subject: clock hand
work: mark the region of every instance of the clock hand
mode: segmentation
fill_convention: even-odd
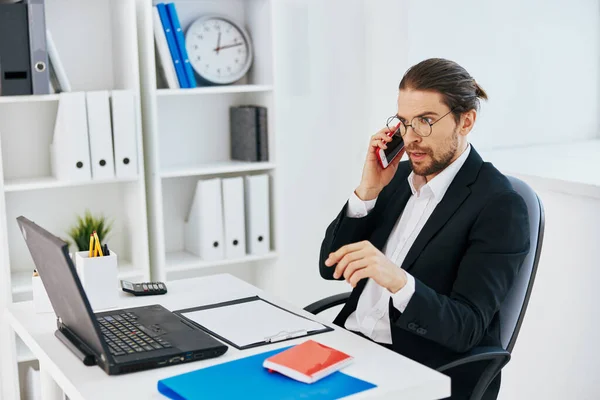
[[[220,50],[224,49],[238,46],[243,45],[243,43],[238,43],[236,44],[228,45],[220,47],[219,50]]]
[[[215,50],[218,55],[220,48],[221,50],[220,46],[221,36],[221,32],[219,32],[218,35],[218,39],[217,46]]]

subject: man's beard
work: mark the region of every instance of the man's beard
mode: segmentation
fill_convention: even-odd
[[[446,143],[448,147],[447,151],[437,157],[432,154],[431,150],[427,151],[427,153],[432,160],[430,164],[419,166],[415,169],[415,166],[409,156],[409,165],[415,174],[421,176],[430,176],[440,172],[450,165],[458,149],[458,134],[456,128],[453,132],[452,136]]]

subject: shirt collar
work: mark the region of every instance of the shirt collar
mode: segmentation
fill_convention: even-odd
[[[412,171],[408,177],[408,181],[413,195],[416,195],[419,187],[419,193],[425,192],[426,193],[430,191],[433,195],[437,202],[441,201],[445,193],[470,154],[471,147],[469,143],[464,152],[455,161],[448,166],[430,181],[425,183],[425,178],[421,176],[417,176]]]

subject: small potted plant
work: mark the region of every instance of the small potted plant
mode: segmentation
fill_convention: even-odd
[[[68,234],[72,239],[79,252],[85,251],[89,251],[90,237],[95,231],[101,243],[103,244],[112,227],[112,223],[107,220],[107,218],[102,215],[96,217],[88,210],[86,210],[83,216],[77,216],[77,223],[70,228]]]
[[[68,232],[78,250],[75,254],[75,261],[77,272],[93,310],[97,310],[116,307],[118,299],[118,277],[117,254],[107,247],[102,247],[113,225],[102,215],[96,217],[87,209],[83,216],[78,216],[76,224],[72,226]],[[94,251],[98,246],[103,250],[98,254]]]

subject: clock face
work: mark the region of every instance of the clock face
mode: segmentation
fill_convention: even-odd
[[[203,78],[213,83],[224,84],[235,82],[244,76],[250,66],[252,59],[252,52],[249,39],[245,32],[236,25],[222,17],[205,17],[196,21],[191,25],[186,33],[186,48],[190,62],[195,71]]]

